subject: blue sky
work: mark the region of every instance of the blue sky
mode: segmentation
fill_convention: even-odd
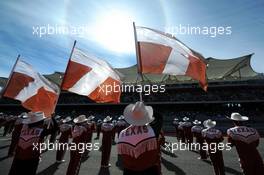
[[[213,37],[206,35],[177,35],[176,37],[193,49],[201,53],[206,57],[213,57],[221,59],[233,58],[252,53],[256,53],[252,58],[252,67],[258,72],[264,72],[264,41],[263,33],[264,25],[264,2],[261,0],[235,0],[231,1],[227,0],[218,1],[204,0],[137,0],[102,0],[98,1],[92,0],[58,0],[54,1],[48,0],[0,0],[0,77],[8,77],[14,63],[18,54],[26,61],[35,67],[35,69],[42,73],[47,74],[57,71],[65,71],[66,66],[70,53],[73,42],[76,38],[78,48],[96,55],[106,60],[115,67],[125,67],[130,66],[136,63],[133,35],[132,21],[135,21],[137,25],[150,27],[163,31],[169,27],[173,27],[181,25],[186,26],[188,25],[200,27],[207,26],[232,26],[232,34]],[[60,34],[47,35],[40,37],[33,34],[33,27],[46,26],[48,25],[69,26],[79,27],[83,26],[87,27],[87,32],[83,36]]]

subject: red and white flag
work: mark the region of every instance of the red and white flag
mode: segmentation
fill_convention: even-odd
[[[74,48],[72,55],[70,59],[65,73],[64,78],[62,85],[62,90],[66,90],[80,95],[86,96],[98,103],[105,103],[109,102],[114,103],[120,103],[120,97],[121,93],[120,89],[121,85],[121,81],[118,74],[107,62],[97,58],[97,57],[83,53],[80,49]]]
[[[171,35],[153,29],[142,27],[136,27],[138,45],[139,57],[141,65],[138,70],[143,73],[167,74],[172,75],[185,75],[199,81],[203,89],[206,91],[208,86],[206,76],[206,64],[203,57],[189,48],[181,42]]]
[[[41,111],[44,112],[46,117],[50,117],[53,112],[54,114],[55,106],[56,106],[60,91],[59,87],[49,81],[44,77],[34,70],[32,66],[25,62],[19,59],[15,65],[13,70],[8,81],[6,88],[4,89],[3,96],[11,98],[17,100],[21,101],[22,106],[33,112]]]

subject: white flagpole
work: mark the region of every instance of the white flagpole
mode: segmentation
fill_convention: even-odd
[[[137,34],[136,29],[135,22],[133,22],[134,35],[135,43],[136,54],[137,60],[137,64],[138,76],[140,76],[141,80],[142,81],[143,81],[142,68],[142,66],[139,53],[140,53],[139,47],[137,39]],[[142,92],[139,92],[140,97],[140,101],[143,101]]]

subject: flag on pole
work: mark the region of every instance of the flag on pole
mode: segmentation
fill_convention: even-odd
[[[59,87],[53,83],[49,81],[43,76],[36,72],[31,65],[22,60],[18,59],[9,78],[7,85],[4,90],[3,96],[14,99],[20,101],[23,107],[34,112],[40,111],[44,112],[46,117],[50,117],[53,112],[54,114],[55,106],[56,106],[60,91]]]
[[[64,90],[88,97],[98,103],[105,103],[109,102],[114,103],[119,103],[120,101],[121,90],[120,89],[121,81],[119,75],[107,62],[100,59],[92,55],[89,55],[74,47],[67,67],[62,85],[62,90]]]
[[[175,75],[185,75],[199,81],[202,88],[206,91],[208,86],[206,76],[206,65],[205,60],[203,56],[192,50],[180,41],[171,35],[153,29],[142,27],[136,26],[136,34],[138,45],[139,62],[138,66],[139,72],[144,73],[164,74]]]

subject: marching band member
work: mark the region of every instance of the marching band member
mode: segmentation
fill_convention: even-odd
[[[44,137],[54,131],[52,130],[48,130],[44,127],[43,122],[45,118],[44,113],[42,112],[29,112],[28,115],[28,119],[27,119],[23,121],[24,125],[23,125],[16,150],[16,151],[10,171],[9,170],[9,175],[19,175],[23,174],[28,175],[35,175],[37,170],[40,158],[40,154],[41,154],[39,147],[40,147],[40,143],[44,143]],[[52,119],[54,122],[54,128],[52,129],[58,129],[55,127],[58,127],[53,117]],[[35,148],[34,145],[38,145],[38,149]]]
[[[117,120],[112,120],[112,123],[114,127],[113,126],[112,133],[112,144],[115,144],[115,136],[117,132]]]
[[[101,130],[103,134],[102,142],[102,146],[101,148],[102,152],[101,159],[101,167],[103,168],[107,168],[111,166],[110,162],[109,164],[111,151],[112,143],[112,131],[114,127],[112,123],[111,122],[112,118],[109,116],[107,116],[103,121],[104,123],[102,125]]]
[[[69,140],[70,136],[71,138],[72,129],[72,125],[70,123],[72,120],[72,118],[68,116],[69,117],[66,117],[63,121],[62,119],[62,124],[59,126],[61,134],[59,140],[58,144],[68,144]],[[57,163],[61,163],[65,162],[64,158],[65,152],[66,154],[66,148],[65,150],[63,146],[63,150],[61,147],[58,151],[57,149],[56,160]]]
[[[193,141],[193,136],[191,131],[192,125],[192,123],[190,122],[188,117],[184,117],[183,119],[183,123],[182,125],[184,133],[185,139],[186,142],[188,143],[192,143]]]
[[[54,116],[56,117],[49,118],[45,118],[43,125],[45,129],[49,130],[53,130],[52,131],[48,136],[46,136],[45,140],[49,139],[49,141],[50,143],[54,143],[56,140],[57,134],[58,136],[59,127],[57,127],[57,130],[53,129],[54,127],[54,122],[52,121],[55,121],[57,126],[60,124],[56,121],[58,121],[58,115]],[[49,138],[48,137],[49,135]]]
[[[50,143],[55,143],[57,135],[59,134],[59,129],[57,130],[53,130],[53,131],[50,136],[50,141],[49,139]],[[60,121],[62,117],[58,115],[55,116],[55,121],[58,123],[60,123]],[[48,121],[49,124],[48,127],[54,127],[53,121],[51,120],[50,119],[50,124]]]
[[[199,125],[201,125],[201,121],[197,120],[196,119],[193,123],[194,125],[191,129],[192,132],[194,137],[196,138],[196,142],[199,143],[200,147],[199,154],[200,152],[200,157],[198,157],[198,159],[202,159],[203,160],[207,159],[207,155],[206,151],[202,149],[203,143],[204,143],[204,139],[202,135],[202,133],[203,127]]]
[[[23,126],[23,120],[28,118],[27,113],[22,113],[17,119],[15,122],[14,132],[13,130],[12,134],[12,138],[8,153],[8,156],[13,156],[14,153],[18,142],[19,141],[19,137]]]
[[[177,139],[183,143],[185,143],[185,139],[184,130],[183,126],[184,122],[179,122],[178,129],[178,138],[180,139]]]
[[[173,123],[172,121],[172,125],[175,127],[175,131],[176,133],[175,134],[178,140],[179,140],[178,132],[179,120],[178,118],[174,118]]]
[[[127,124],[125,120],[124,121],[124,117],[122,114],[118,119],[116,127],[117,131],[118,139],[119,137],[120,132],[126,128],[127,126]]]
[[[73,142],[76,146],[77,145],[80,143],[85,143],[87,139],[87,134],[86,136],[87,129],[82,125],[85,123],[87,123],[87,118],[84,116],[86,115],[81,115],[79,116],[72,121],[76,124],[75,125],[74,128],[72,132],[72,139],[73,137],[72,144]],[[79,173],[81,163],[82,155],[78,149],[74,150],[71,150],[70,153],[70,160],[67,171],[66,175],[78,175]]]
[[[101,129],[102,123],[103,123],[101,119],[98,119],[96,123],[96,129],[97,135],[95,139],[99,139],[100,137]]]
[[[88,143],[91,143],[92,141],[93,132],[96,130],[96,126],[95,121],[94,122],[95,117],[91,115],[91,116],[88,117],[87,120],[88,118],[87,123],[89,124],[89,128],[88,132],[89,130],[88,135]]]
[[[87,119],[87,122],[85,122],[82,124],[83,128],[84,126],[86,130],[84,134],[86,136],[85,138],[85,142],[84,142],[85,144],[89,143],[93,143],[92,142],[93,129],[95,129],[95,125],[94,127],[95,123],[93,121],[95,117],[91,115],[91,117],[90,115]],[[82,156],[83,160],[84,159],[88,158],[88,155],[90,151],[89,149],[86,149]]]
[[[217,129],[214,128],[216,124],[216,121],[211,121],[213,120],[209,119],[203,122],[205,129],[202,130],[202,135],[207,143],[208,145],[213,144],[218,144],[223,141],[223,137],[221,131]],[[209,156],[212,162],[214,169],[215,175],[225,175],[224,167],[224,163],[222,151],[218,150],[216,145],[216,150],[211,150],[209,145],[208,153],[209,151]]]
[[[159,125],[163,122],[154,122],[155,124],[151,125],[150,123],[154,121],[153,112],[153,108],[150,106],[145,106],[142,101],[137,103],[128,105],[124,110],[124,114],[125,120],[131,125],[120,132],[118,143],[118,154],[121,155],[124,167],[124,175],[146,174],[157,175],[161,175],[160,166],[160,150],[158,142],[158,139],[160,132],[161,127],[155,125]],[[154,128],[159,128],[157,130]]]
[[[245,116],[242,116],[238,113],[232,113],[230,118],[229,119],[233,121],[235,127],[231,128],[227,130],[228,140],[229,143],[231,143],[231,146],[235,146],[239,157],[240,163],[240,165],[245,175],[259,175],[263,174],[264,170],[263,160],[262,159],[257,149],[258,144],[259,146],[259,141],[260,137],[256,129],[249,127],[244,126],[244,122],[249,120],[249,118]]]

